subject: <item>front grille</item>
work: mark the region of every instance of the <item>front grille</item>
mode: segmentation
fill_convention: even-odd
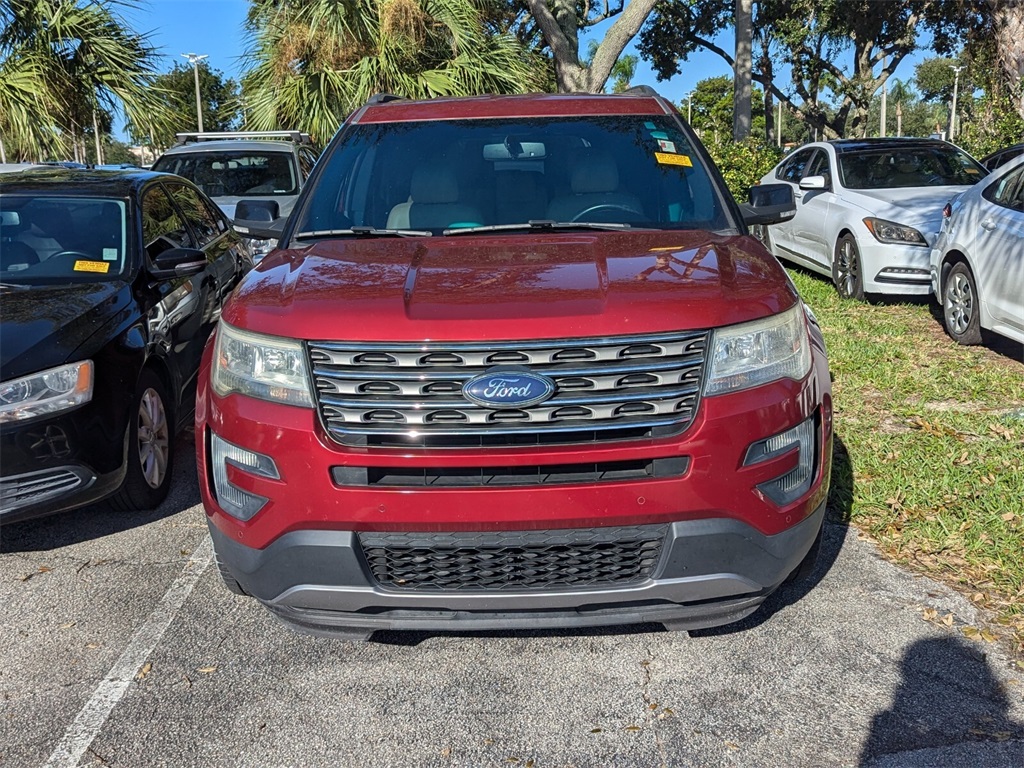
[[[63,467],[32,472],[1,479],[0,484],[0,510],[9,511],[65,494],[84,484],[88,478],[78,471]]]
[[[690,424],[696,413],[704,369],[707,331],[643,336],[497,343],[395,344],[312,342],[308,345],[320,416],[327,431],[338,441],[351,445],[447,447],[479,447],[579,443],[652,437],[678,433]],[[528,370],[550,377],[556,386],[553,396],[540,404],[519,408],[488,408],[471,403],[461,392],[465,381],[504,366]]]
[[[363,555],[375,580],[383,587],[401,590],[467,591],[510,591],[626,585],[649,579],[658,564],[668,525],[533,531],[434,533],[359,533],[358,538]]]
[[[464,487],[508,487],[544,485],[589,484],[636,480],[660,479],[683,476],[688,466],[688,457],[668,457],[659,459],[556,465],[520,465],[504,467],[414,467],[410,468],[350,466],[332,468],[332,477],[337,485],[345,487],[409,487],[446,489]]]

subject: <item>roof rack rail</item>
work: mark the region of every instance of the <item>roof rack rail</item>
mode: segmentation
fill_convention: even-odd
[[[188,132],[175,134],[178,146],[192,142],[196,142],[216,140],[245,139],[285,139],[304,144],[312,144],[310,134],[297,131],[281,131],[233,131],[221,132]]]
[[[636,95],[653,96],[657,97],[661,95],[651,85],[637,85],[629,88],[622,92],[622,95]]]
[[[376,93],[367,100],[367,105],[380,104],[404,99],[404,97],[399,96],[388,93]]]

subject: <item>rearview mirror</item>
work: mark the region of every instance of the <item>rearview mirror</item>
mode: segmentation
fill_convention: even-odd
[[[748,226],[776,224],[787,220],[795,216],[796,210],[792,187],[787,184],[778,183],[752,186],[749,190],[749,202],[740,206],[744,221]]]

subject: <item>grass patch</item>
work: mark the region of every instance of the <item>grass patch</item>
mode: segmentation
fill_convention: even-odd
[[[927,303],[871,305],[840,300],[829,281],[798,270],[789,270],[800,292],[817,316],[827,342],[834,382],[836,435],[849,456],[848,478],[850,519],[896,561],[957,587],[977,604],[994,612],[997,622],[1009,628],[1018,652],[1024,652],[1024,361],[1018,361],[1020,346],[1011,346],[1009,356],[985,347],[963,348],[947,338]]]

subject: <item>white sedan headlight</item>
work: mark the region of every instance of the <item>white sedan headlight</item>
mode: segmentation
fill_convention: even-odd
[[[86,360],[61,366],[27,376],[0,383],[0,423],[20,422],[49,415],[76,407],[90,401],[93,393],[93,361]]]
[[[925,238],[917,229],[891,221],[871,217],[862,219],[866,227],[879,242],[891,244],[927,246],[928,244]]]
[[[716,329],[712,335],[710,349],[710,368],[704,391],[706,395],[715,395],[754,387],[785,378],[798,380],[806,376],[811,366],[811,355],[803,305],[799,303],[786,312],[763,319],[734,326]]]
[[[221,321],[218,327],[212,370],[212,387],[221,396],[237,393],[264,400],[308,407],[312,406],[309,381],[303,348],[299,341],[241,331]]]

